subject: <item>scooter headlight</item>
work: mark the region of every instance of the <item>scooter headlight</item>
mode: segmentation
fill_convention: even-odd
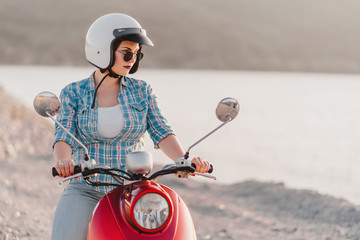
[[[167,221],[169,217],[170,211],[169,203],[166,198],[159,194],[155,193],[147,193],[142,196],[137,200],[133,209],[133,215],[136,222],[139,226],[147,230],[155,230],[163,226]]]

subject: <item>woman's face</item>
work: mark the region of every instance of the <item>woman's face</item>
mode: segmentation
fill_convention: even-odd
[[[139,52],[139,44],[134,42],[128,41],[122,41],[117,49],[116,48],[115,55],[115,62],[113,67],[112,68],[113,72],[114,72],[119,75],[123,76],[127,75],[132,67],[136,61],[137,55],[138,50]],[[134,54],[132,59],[128,60],[130,61],[125,61],[124,58],[124,54],[125,56],[126,52],[131,52]]]

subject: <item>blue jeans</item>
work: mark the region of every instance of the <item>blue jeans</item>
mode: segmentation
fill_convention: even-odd
[[[77,180],[72,180],[66,188],[62,194],[59,200],[55,213],[53,223],[51,240],[86,240],[87,232],[90,219],[94,209],[96,205],[99,201],[105,194],[96,191],[90,187],[82,183]]]

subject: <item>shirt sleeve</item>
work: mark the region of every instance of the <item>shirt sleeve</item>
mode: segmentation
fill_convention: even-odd
[[[153,91],[153,90],[149,84],[148,83],[147,88],[147,89],[149,105],[147,117],[147,130],[151,139],[152,139],[155,148],[157,149],[159,148],[158,143],[167,136],[173,134],[175,135],[173,131],[165,118],[162,114],[160,109],[158,105],[158,101],[156,96]]]
[[[61,92],[60,97],[61,107],[58,114],[56,118],[58,122],[64,126],[69,132],[76,136],[77,134],[76,126],[75,122],[76,112],[77,107],[76,106],[75,94],[70,90],[70,86],[66,86]],[[53,141],[52,148],[54,148],[55,143],[59,141],[63,141],[69,144],[72,148],[73,152],[79,146],[77,142],[68,134],[56,123],[55,126],[54,140]]]

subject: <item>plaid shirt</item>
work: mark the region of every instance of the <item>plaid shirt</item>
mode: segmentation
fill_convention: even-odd
[[[93,74],[88,78],[68,85],[62,90],[60,95],[61,107],[56,119],[80,140],[89,149],[89,157],[97,162],[97,164],[106,165],[112,168],[119,168],[125,171],[125,156],[132,151],[142,150],[143,144],[143,136],[147,130],[156,148],[161,140],[173,132],[165,119],[162,115],[158,106],[156,97],[153,92],[151,87],[145,81],[124,77],[121,82],[121,87],[118,96],[118,100],[122,108],[124,116],[124,126],[122,130],[116,137],[109,139],[102,138],[97,131],[98,117],[98,111],[97,102],[92,110],[91,108],[92,101],[95,90],[95,86]],[[72,148],[72,157],[77,165],[84,159],[84,150],[67,134],[56,124],[53,145],[58,141],[63,141],[69,144]],[[111,176],[98,174],[97,177],[91,180],[116,183]],[[106,193],[115,187],[101,186],[93,188],[101,192]]]

